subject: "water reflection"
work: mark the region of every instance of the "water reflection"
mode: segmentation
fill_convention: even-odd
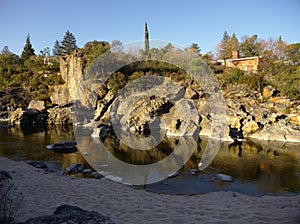
[[[288,194],[300,192],[300,144],[256,141],[247,141],[233,144],[223,143],[221,148],[213,161],[208,168],[200,172],[196,175],[192,175],[185,173],[189,169],[197,168],[207,144],[208,138],[201,138],[194,149],[191,157],[180,170],[180,175],[175,178],[163,180],[157,183],[145,186],[150,191],[181,194],[197,194],[220,190],[238,191],[244,193],[255,195],[274,194]],[[16,160],[36,160],[43,161],[53,169],[60,172],[73,163],[81,163],[87,166],[89,165],[80,152],[72,154],[58,154],[46,149],[45,145],[57,142],[71,141],[75,140],[72,128],[68,130],[55,128],[49,129],[33,129],[33,132],[28,129],[24,131],[20,127],[8,128],[0,128],[0,156],[8,157]],[[110,154],[120,160],[134,165],[151,164],[165,159],[172,153],[174,148],[179,144],[179,139],[173,138],[164,138],[162,142],[154,148],[150,150],[135,150],[123,144],[114,135],[110,135],[105,139],[104,144]],[[234,177],[233,183],[225,183],[217,181],[211,181],[215,173],[223,173]],[[83,151],[88,151],[92,140],[86,138],[84,145]],[[97,162],[97,155],[91,158]],[[176,163],[175,159],[168,164]],[[138,172],[130,174],[138,176]],[[151,175],[159,175],[157,172]],[[94,163],[91,159],[87,161]]]
[[[67,128],[63,129],[59,128],[52,128],[48,129],[44,127],[36,126],[28,126],[24,128],[17,126],[13,128],[0,128],[0,156],[7,157],[16,160],[31,160],[44,161],[48,165],[50,169],[60,173],[68,166],[74,163],[80,163],[88,165],[83,157],[80,152],[75,153],[71,154],[59,154],[52,151],[46,149],[46,145],[58,142],[71,141],[75,141],[72,127]]]

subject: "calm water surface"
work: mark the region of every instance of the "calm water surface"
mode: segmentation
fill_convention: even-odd
[[[300,144],[291,143],[265,142],[259,141],[255,142],[251,141],[247,141],[235,144],[223,143],[221,148],[218,154],[208,168],[194,175],[186,173],[190,169],[197,169],[198,164],[207,143],[207,138],[201,138],[195,151],[188,162],[179,170],[179,175],[174,178],[169,178],[154,184],[139,187],[153,192],[173,194],[201,194],[214,191],[230,191],[243,193],[257,196],[264,195],[294,195],[300,193]],[[16,160],[36,160],[45,162],[53,171],[61,173],[68,166],[75,163],[79,163],[83,164],[88,168],[90,167],[80,152],[68,154],[61,154],[55,153],[46,149],[46,145],[58,142],[75,141],[72,127],[68,129],[53,128],[48,130],[41,127],[37,127],[23,128],[16,127],[12,128],[0,128],[0,156],[6,157]],[[170,139],[166,138],[156,147],[150,150],[135,150],[123,145],[115,136],[111,135],[106,138],[104,143],[108,150],[118,158],[126,162],[134,164],[150,164],[161,160],[171,153],[177,142],[176,138]],[[227,183],[215,180],[214,175],[218,173],[223,173],[233,177],[235,181]]]

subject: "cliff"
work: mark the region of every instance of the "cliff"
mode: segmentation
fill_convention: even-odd
[[[50,98],[53,104],[67,104],[73,102],[74,99],[76,99],[77,89],[78,91],[78,86],[83,74],[82,69],[82,62],[81,58],[76,56],[76,52],[75,54],[68,55],[65,57],[61,57],[60,60],[60,72],[62,77],[65,82],[65,84],[58,86],[56,86],[52,87],[52,94]]]
[[[138,92],[134,95],[121,98],[116,96],[118,91],[111,87],[111,83],[103,83],[97,88],[98,95],[93,93],[88,88],[83,88],[80,82],[83,75],[81,58],[74,54],[60,59],[60,66],[61,74],[66,84],[54,87],[51,99],[54,104],[66,104],[79,99],[82,106],[89,110],[99,127],[104,123],[109,130],[117,115],[120,126],[129,128],[125,131],[135,134],[145,134],[151,125],[157,125],[161,128],[166,129],[166,134],[172,136],[180,136],[193,135],[195,131],[200,130],[200,135],[206,135],[212,137],[212,129],[217,127],[211,127],[214,119],[222,119],[226,120],[225,129],[225,135],[222,140],[229,141],[233,141],[246,138],[256,138],[265,140],[280,141],[287,141],[300,142],[300,105],[298,101],[292,101],[280,95],[280,93],[272,87],[268,86],[261,92],[250,90],[244,86],[233,86],[223,91],[223,95],[226,101],[226,118],[220,118],[210,111],[204,91],[201,87],[191,80],[181,81],[177,83],[181,88],[176,89],[169,88],[165,81],[161,85],[151,89],[144,97],[138,97],[142,92]],[[178,107],[174,107],[171,94],[182,99]],[[127,80],[125,86],[131,85],[132,81]],[[112,110],[112,105],[119,105],[119,107]],[[195,116],[193,106],[196,110],[197,114]],[[160,117],[158,121],[155,117]],[[189,115],[185,112],[190,111]],[[134,87],[133,90],[140,87]],[[94,133],[100,133],[99,130]]]

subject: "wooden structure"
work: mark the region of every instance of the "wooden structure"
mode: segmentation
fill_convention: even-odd
[[[232,51],[232,58],[230,59],[222,60],[224,59],[216,61],[227,67],[233,68],[237,68],[244,71],[255,72],[256,72],[259,70],[259,66],[261,62],[262,56],[258,56],[250,57],[239,58],[239,52],[237,51]]]

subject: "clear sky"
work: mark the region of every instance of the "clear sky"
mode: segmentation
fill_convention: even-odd
[[[244,35],[256,34],[261,38],[266,39],[270,37],[277,38],[280,34],[285,42],[292,43],[300,42],[300,0],[193,0],[150,0],[146,1],[140,0],[86,0],[82,1],[72,0],[0,0],[0,51],[6,44],[11,51],[17,54],[21,54],[27,34],[30,34],[32,44],[37,54],[46,46],[52,49],[56,39],[61,40],[68,29],[73,33],[77,40],[77,46],[82,47],[87,41],[96,40],[104,40],[108,41],[119,40],[124,43],[131,42],[137,40],[143,40],[144,33],[144,21],[148,23],[150,38],[175,42],[186,47],[194,42],[199,44],[202,53],[214,51],[216,46],[221,40],[225,29],[230,35],[235,32],[238,38]]]

